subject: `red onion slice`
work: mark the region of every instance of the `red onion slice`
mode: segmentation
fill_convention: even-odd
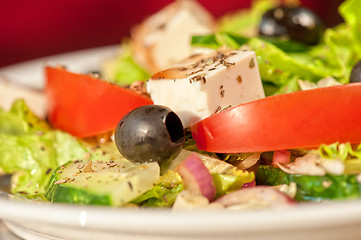
[[[281,150],[283,151],[275,151],[273,155],[273,164],[279,163],[280,164],[286,164],[290,162],[291,158],[291,156],[290,151],[286,150]]]
[[[185,188],[190,191],[199,193],[211,201],[215,198],[216,194],[216,189],[214,185],[212,176],[203,162],[196,154],[192,154],[182,162],[176,166],[176,170],[182,177]]]
[[[278,206],[291,205],[296,203],[295,200],[290,197],[282,192],[274,188],[266,186],[258,186],[254,187],[238,190],[223,196],[214,202],[220,204],[226,208],[237,206],[245,206],[249,205],[252,207],[258,206],[261,207],[274,207]]]
[[[250,182],[246,182],[248,183],[243,184],[242,189],[249,188],[257,186],[256,185],[255,179],[254,179]]]

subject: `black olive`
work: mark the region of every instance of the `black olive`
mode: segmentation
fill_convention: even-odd
[[[126,115],[119,122],[115,131],[115,142],[118,149],[121,154],[130,161],[142,163],[147,162],[157,162],[161,165],[168,163],[173,159],[178,156],[183,146],[185,139],[185,132],[181,120],[172,110],[167,107],[158,105],[148,105],[137,108]]]
[[[304,43],[308,45],[313,45],[317,44],[322,36],[325,26],[322,20],[315,13],[308,9],[303,7],[290,7],[282,6],[271,9],[264,13],[259,28],[259,33],[261,36],[276,37],[284,37],[300,42]]]
[[[352,69],[350,76],[350,83],[357,82],[361,82],[361,60],[359,60],[354,66]]]

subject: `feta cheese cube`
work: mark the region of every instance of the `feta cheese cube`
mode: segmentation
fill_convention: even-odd
[[[177,0],[167,6],[158,12],[148,18],[141,24],[132,29],[131,36],[134,49],[134,56],[136,61],[150,72],[154,73],[170,66],[189,56],[193,51],[190,44],[192,35],[202,35],[211,33],[214,29],[215,25],[212,15],[195,0]]]
[[[154,103],[158,105],[164,105],[176,112],[182,121],[184,127],[189,127],[198,121],[223,110],[244,103],[265,97],[256,59],[256,54],[252,51],[246,51],[223,49],[209,53],[195,55],[175,66],[160,72],[152,76],[147,82],[147,89]]]

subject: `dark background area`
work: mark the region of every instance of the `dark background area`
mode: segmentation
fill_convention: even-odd
[[[130,27],[141,21],[147,16],[157,11],[172,1],[168,0],[84,0],[35,0],[31,1],[25,0],[1,0],[0,5],[0,66],[3,66],[32,59],[59,53],[119,43],[123,37],[128,36]],[[328,26],[333,26],[342,20],[337,12],[337,7],[342,0],[302,0],[302,4],[318,12]],[[199,2],[209,10],[216,18],[227,12],[250,6],[250,0],[200,0]]]

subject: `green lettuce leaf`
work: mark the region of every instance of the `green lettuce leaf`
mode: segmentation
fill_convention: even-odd
[[[313,81],[314,82],[331,74],[325,69],[319,68],[319,66],[312,62],[306,62],[300,61],[292,55],[286,53],[272,44],[263,40],[256,38],[252,38],[247,44],[250,48],[256,52],[258,65],[260,70],[262,81],[268,81],[278,86],[281,86],[287,83],[290,79],[294,79],[296,76],[300,79]]]
[[[103,64],[101,72],[104,76],[105,80],[115,83],[122,86],[124,85],[128,85],[135,81],[144,81],[150,78],[150,74],[144,69],[134,61],[133,57],[132,48],[128,43],[124,42],[122,45],[121,51],[114,59],[110,59]]]
[[[345,165],[345,173],[348,174],[357,174],[361,173],[361,144],[354,146],[349,143],[335,143],[333,144],[327,145],[323,144],[319,147],[318,151],[323,158],[328,159],[338,159],[343,161]]]
[[[211,34],[207,35],[198,35],[192,36],[191,41],[191,45],[199,47],[204,48],[216,49],[220,47],[220,45],[217,38],[215,34]]]
[[[50,130],[50,127],[45,120],[38,118],[27,106],[24,100],[20,99],[15,101],[12,107],[9,112],[7,112],[0,108],[0,133],[18,135],[26,133],[42,132],[46,132]]]
[[[223,46],[226,46],[230,48],[237,49],[248,42],[252,38],[241,35],[236,35],[238,34],[227,32],[219,31],[212,34],[206,35],[198,35],[192,36],[191,45],[195,47],[205,48],[216,49]],[[274,45],[278,48],[287,53],[295,53],[304,52],[308,51],[308,47],[302,43],[297,42],[292,40],[278,38],[274,37],[270,37],[258,36],[258,38],[263,40]]]
[[[183,190],[183,184],[180,184],[174,187],[170,188],[167,187],[162,184],[158,184],[150,190],[145,193],[136,199],[131,202],[133,203],[143,207],[171,207],[179,193]]]
[[[48,124],[44,120],[37,117],[27,106],[23,100],[17,100],[13,105],[10,111],[6,112],[0,108],[0,168],[5,172],[9,174],[13,174],[11,190],[14,193],[23,193],[29,196],[34,195],[41,195],[51,175],[52,171],[60,165],[72,159],[80,159],[85,155],[85,150],[78,141],[72,136],[64,132],[52,130]]]
[[[320,68],[325,68],[329,69],[330,75],[341,83],[348,83],[351,70],[354,65],[358,60],[361,57],[357,55],[355,48],[355,42],[352,36],[349,25],[342,24],[334,28],[327,29],[324,35],[324,43],[311,48],[307,56],[303,56],[303,58],[299,58],[300,61],[311,61],[316,62]]]
[[[179,193],[183,190],[183,185],[182,180],[179,174],[172,170],[168,170],[165,174],[160,177],[159,183],[150,190],[145,193],[132,201],[132,203],[136,204],[143,207],[171,207]]]
[[[29,195],[28,196],[42,194],[46,185],[50,178],[52,171],[62,164],[70,160],[82,159],[86,151],[84,149],[75,138],[66,133],[59,131],[49,131],[43,134],[24,134],[22,135],[0,134],[0,166],[2,170],[9,174],[14,174],[12,180],[12,193],[23,193]]]
[[[361,13],[361,2],[358,0],[347,0],[349,1],[344,1],[339,7],[339,11],[346,23],[350,28],[352,33],[352,39],[353,37],[355,43],[353,46],[360,59],[361,57],[361,17],[360,19]]]
[[[275,37],[270,37],[261,36],[257,37],[259,38],[274,45],[283,51],[287,53],[300,53],[305,52],[309,50],[309,47],[303,43],[288,39],[279,38]]]
[[[300,90],[300,88],[298,82],[299,78],[297,76],[293,76],[295,77],[292,77],[283,85],[276,90],[272,95],[282,94],[285,93],[289,93],[294,92]],[[267,96],[269,96],[268,94]]]
[[[297,186],[297,192],[295,198],[298,201],[312,201],[319,202],[324,200],[339,199],[353,199],[361,197],[361,184],[358,180],[358,175],[354,174],[342,174],[338,175],[332,174],[327,174],[323,176],[308,175],[290,174],[286,173],[279,168],[267,165],[262,165],[258,167],[256,175],[256,182],[260,185],[268,185],[275,186],[283,184],[289,185],[293,181]]]
[[[216,197],[219,197],[224,195],[228,193],[242,188],[245,183],[247,183],[252,182],[255,178],[254,173],[252,172],[237,170],[239,171],[233,171],[233,173],[231,174],[212,174],[214,184],[216,188]]]
[[[219,21],[219,30],[240,35],[249,36],[256,36],[258,33],[258,26],[261,20],[263,14],[268,10],[278,5],[280,1],[272,0],[273,1],[267,0],[257,0],[252,2],[252,6],[248,9],[244,9],[238,12],[228,14],[222,17]]]

